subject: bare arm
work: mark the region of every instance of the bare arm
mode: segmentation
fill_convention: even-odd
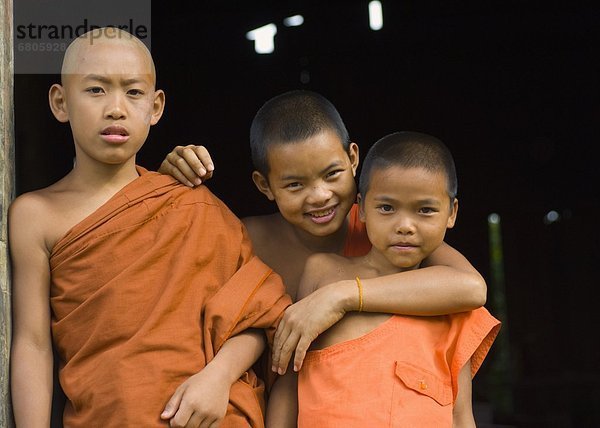
[[[266,428],[293,428],[297,426],[298,410],[298,374],[289,369],[283,376],[278,377],[272,387],[267,407],[266,422]]]
[[[11,390],[16,426],[39,427],[48,427],[50,422],[53,387],[53,358],[50,325],[49,291],[50,283],[50,272],[47,252],[38,216],[40,215],[27,197],[22,197],[11,205],[9,213],[9,233],[12,270],[13,312],[13,338],[11,350]]]
[[[363,289],[363,311],[412,315],[441,315],[467,311],[475,309],[484,305],[486,300],[487,287],[483,278],[464,256],[444,242],[440,247],[423,262],[421,269],[414,270],[376,278],[362,279]],[[348,311],[356,307],[356,284],[352,281],[343,285],[346,289],[345,298],[345,303],[339,302]]]
[[[267,407],[266,422],[266,428],[293,428],[297,427],[298,410],[298,376],[296,372],[300,369],[295,367],[295,370],[279,371],[281,375],[276,380],[271,390]],[[295,299],[301,299],[317,291],[320,282],[318,277],[317,272],[323,272],[327,265],[327,256],[321,255],[313,255],[307,260],[306,268],[300,281],[297,294]],[[280,338],[287,333],[284,328],[278,328],[275,338],[275,344],[282,344],[286,342]],[[276,361],[282,353],[282,349],[273,347],[273,361]],[[274,362],[273,366],[274,370],[279,365]],[[341,312],[338,319],[344,314]]]
[[[189,146],[176,146],[166,157],[161,164],[158,172],[165,174],[170,175],[182,183],[190,187],[199,185],[212,177],[214,170],[214,165],[210,155],[204,146],[187,145]]]
[[[413,315],[439,315],[467,311],[482,306],[486,300],[487,287],[483,278],[466,259],[456,250],[444,243],[424,263],[423,268],[375,278],[361,279],[363,291],[363,311]],[[294,365],[295,369],[299,369],[309,345],[319,334],[327,329],[347,312],[358,310],[358,288],[354,279],[329,283],[288,308],[279,326],[274,347],[274,371],[284,372],[292,355],[295,350]],[[321,273],[325,271],[321,269],[316,271]],[[279,334],[280,328],[284,334]]]
[[[363,288],[363,311],[412,315],[440,315],[468,311],[485,305],[487,289],[484,279],[460,253],[445,243],[426,260],[423,268],[387,276],[362,280]],[[344,307],[346,311],[351,310],[356,307],[356,284],[352,282],[346,285],[346,303]]]
[[[474,428],[476,426],[472,409],[472,387],[471,364],[470,359],[461,370],[458,377],[458,392],[453,410],[453,428]]]
[[[266,338],[261,330],[250,329],[227,340],[213,359],[206,367],[183,383],[175,392],[169,401],[161,415],[161,419],[170,419],[171,427],[200,426],[211,426],[216,425],[225,417],[231,385],[245,373],[260,356],[265,348]]]
[[[330,254],[315,254],[308,258],[298,289],[296,297],[297,302],[291,306],[287,308],[275,334],[273,349],[273,363],[272,370],[282,375],[285,373],[292,354],[295,350],[293,366],[294,371],[299,371],[306,352],[317,336],[337,322],[345,315],[346,311],[342,305],[330,305],[326,311],[313,306],[327,304],[327,299],[331,299],[330,304],[334,301],[343,301],[344,295],[341,288],[331,284],[321,287],[321,284],[333,281],[340,276],[344,277],[344,270],[340,269],[342,257]]]

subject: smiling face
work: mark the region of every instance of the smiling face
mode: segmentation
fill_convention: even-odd
[[[443,173],[430,171],[419,167],[407,168],[395,166],[382,169],[374,169],[371,174],[370,184],[365,196],[360,198],[361,208],[361,220],[365,221],[368,235],[373,247],[370,255],[382,271],[407,270],[419,267],[421,261],[434,251],[443,241],[446,229],[454,226],[458,208],[458,203],[456,199],[451,203],[448,193],[447,178]]]
[[[261,192],[277,203],[281,215],[293,226],[313,236],[328,236],[340,230],[344,223],[346,216],[355,200],[356,186],[354,179],[358,162],[358,147],[353,142],[349,148],[349,152],[345,151],[336,133],[328,130],[300,142],[271,145],[268,150],[269,175],[265,178],[255,170],[253,177],[255,183]]]
[[[154,89],[155,82],[154,67],[149,53],[138,40],[128,37],[100,38],[78,38],[70,47],[65,56],[62,79],[63,85],[53,85],[49,93],[51,108],[56,118],[62,122],[69,122],[72,130],[78,162],[90,160],[107,164],[120,164],[130,161],[134,162],[135,155],[147,138],[150,126],[156,124],[161,117],[164,105],[164,93]]]

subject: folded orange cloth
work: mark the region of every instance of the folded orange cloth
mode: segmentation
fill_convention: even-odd
[[[365,224],[359,219],[359,205],[354,203],[348,215],[348,226],[343,253],[344,257],[354,257],[366,255],[370,250],[372,246],[367,234]]]
[[[204,186],[193,189],[177,184],[172,178],[138,168],[141,176],[124,188],[94,213],[72,228],[54,247],[50,259],[52,276],[51,295],[53,339],[60,358],[60,383],[68,399],[64,414],[64,426],[148,427],[169,425],[159,417],[167,402],[178,386],[205,366],[228,338],[250,327],[265,329],[270,342],[283,311],[291,302],[279,277],[253,255],[249,238],[241,222]],[[227,416],[222,426],[263,426],[264,384],[250,371],[232,387]]]

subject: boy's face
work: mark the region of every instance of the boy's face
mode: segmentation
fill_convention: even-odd
[[[328,130],[298,143],[273,145],[268,150],[268,162],[271,170],[266,178],[255,170],[253,178],[259,190],[276,203],[282,216],[294,226],[314,236],[328,236],[340,230],[344,223],[346,216],[355,200],[356,194],[356,186],[354,178],[358,164],[358,147],[352,142],[348,152],[345,151],[339,138],[335,132]]]
[[[70,122],[76,149],[78,162],[89,158],[107,164],[120,164],[134,157],[147,138],[150,126],[156,124],[162,114],[164,103],[164,93],[154,90],[155,78],[151,59],[147,51],[132,41],[113,39],[95,39],[92,44],[88,39],[79,42],[65,60],[68,73],[63,74],[63,86],[53,85],[50,91],[50,101],[53,112],[60,122]]]
[[[447,190],[447,179],[444,174],[431,172],[423,168],[407,168],[393,166],[383,169],[373,169],[370,185],[365,197],[361,199],[360,217],[366,224],[367,232],[373,247],[375,256],[380,255],[379,261],[384,266],[406,269],[417,268],[423,259],[433,252],[443,241],[446,229],[454,227],[458,206],[456,198],[451,205]]]

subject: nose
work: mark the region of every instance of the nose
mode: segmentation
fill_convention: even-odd
[[[396,234],[403,235],[411,235],[415,233],[415,225],[413,221],[410,216],[402,215],[397,218],[395,226],[395,230]]]
[[[328,188],[321,184],[313,186],[311,190],[307,199],[308,203],[316,205],[324,205],[332,198],[333,192]]]
[[[107,98],[108,102],[106,110],[106,117],[112,119],[122,119],[126,117],[125,97],[121,93],[115,92],[108,97]]]

